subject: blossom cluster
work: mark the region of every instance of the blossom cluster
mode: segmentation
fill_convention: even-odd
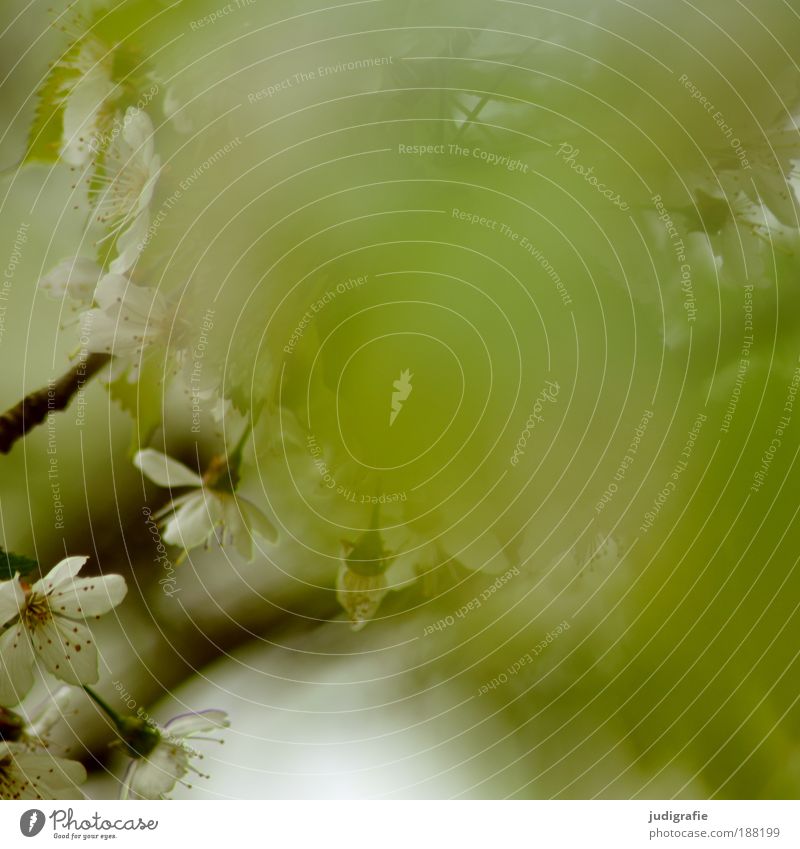
[[[78,579],[78,573],[89,558],[69,557],[61,561],[42,578],[31,585],[18,575],[0,583],[0,627],[5,628],[0,638],[0,705],[18,705],[34,686],[34,669],[37,662],[48,673],[67,684],[83,686],[98,681],[98,650],[86,621],[107,613],[123,601],[127,591],[125,580],[119,574]],[[80,763],[53,756],[47,750],[46,736],[63,712],[65,691],[61,689],[30,723],[24,723],[8,707],[0,707],[0,799],[68,798],[87,776]]]
[[[147,356],[165,357],[168,346],[176,353],[172,377],[185,381],[184,391],[197,393],[185,367],[192,360],[175,298],[141,281],[137,265],[150,240],[151,208],[161,173],[161,158],[156,150],[154,120],[145,108],[152,101],[143,97],[122,112],[105,49],[90,39],[80,42],[70,61],[70,81],[63,91],[65,117],[60,152],[62,160],[86,174],[91,215],[84,232],[99,249],[96,256],[77,255],[60,260],[39,282],[39,289],[62,303],[64,313],[76,314],[86,352],[110,356],[112,380],[123,377],[132,384],[140,380]],[[214,458],[205,470],[195,470],[153,448],[141,448],[132,459],[135,466],[155,485],[179,491],[154,517],[159,521],[164,542],[187,552],[210,543],[231,544],[242,558],[253,559],[256,538],[272,545],[278,541],[278,529],[263,509],[238,492],[242,450],[238,448]],[[388,589],[405,586],[411,578],[407,557],[389,572],[392,556],[378,558],[379,568],[365,580],[346,553],[359,542],[344,545],[337,585],[339,599],[355,630],[373,618]],[[172,91],[161,106],[165,115],[179,132],[185,129]],[[223,419],[230,411],[230,402],[216,386],[204,394],[216,397],[213,407]],[[242,440],[248,435],[250,425],[243,425]],[[416,550],[425,551],[425,542]]]
[[[50,750],[50,731],[66,714],[75,685],[84,688],[111,718],[131,760],[122,783],[122,798],[161,798],[190,772],[202,775],[190,761],[201,755],[186,742],[198,734],[225,728],[229,723],[224,711],[210,710],[181,715],[160,727],[137,716],[123,716],[112,710],[87,686],[99,680],[99,654],[86,620],[100,618],[122,602],[128,590],[123,577],[117,574],[85,578],[76,577],[88,558],[71,556],[58,563],[47,575],[30,585],[18,575],[0,583],[0,626],[5,628],[0,639],[0,799],[47,799],[74,798],[79,784],[86,780],[86,771],[79,762],[54,755]],[[38,662],[43,671],[71,686],[62,686],[27,720],[6,705],[18,705],[34,686],[34,666]]]
[[[38,580],[28,582],[30,571],[6,570],[9,579],[0,581],[0,799],[73,799],[88,775],[80,762],[53,754],[49,734],[66,715],[74,694],[85,691],[111,719],[130,762],[122,783],[122,798],[162,798],[191,771],[201,775],[191,762],[201,755],[186,742],[197,735],[228,727],[224,711],[210,710],[180,715],[162,726],[114,711],[90,687],[99,681],[99,653],[89,622],[107,614],[123,602],[128,588],[122,575],[78,576],[88,557],[66,557]],[[56,158],[79,173],[91,213],[81,243],[95,244],[95,256],[77,255],[62,260],[39,280],[39,290],[61,301],[67,312],[77,315],[84,352],[109,356],[112,376],[136,383],[147,351],[168,341],[175,324],[175,301],[137,279],[137,263],[147,241],[151,203],[161,171],[152,118],[145,109],[159,89],[156,81],[138,102],[123,109],[125,86],[115,79],[115,52],[120,45],[107,45],[79,15],[76,22],[83,31],[52,68],[49,88],[56,94],[49,106],[61,112],[61,135]],[[159,484],[190,487],[193,491],[165,509],[165,541],[188,548],[205,543],[212,534],[225,528],[245,557],[251,555],[251,528],[272,540],[276,529],[260,511],[235,499],[233,485],[216,487],[224,469],[202,478],[173,460],[148,449],[137,454],[136,464]],[[43,705],[24,717],[20,705],[34,687],[37,666],[45,680],[64,682]],[[167,117],[178,109],[169,91],[162,106]]]

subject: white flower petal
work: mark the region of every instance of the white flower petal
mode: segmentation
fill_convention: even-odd
[[[66,558],[61,561],[48,572],[48,574],[34,584],[32,588],[32,594],[45,595],[61,584],[72,581],[89,558],[84,556],[75,556]]]
[[[122,781],[122,785],[120,795],[121,800],[131,800],[131,784],[139,767],[142,762],[138,760],[131,760],[126,769]]]
[[[218,709],[208,709],[202,711],[182,714],[170,719],[163,728],[172,738],[186,738],[197,733],[205,733],[229,727],[230,723],[226,712]]]
[[[16,578],[0,583],[0,626],[4,625],[12,619],[19,613],[25,598],[25,594]]]
[[[60,299],[66,296],[76,301],[90,304],[93,298],[94,292],[103,273],[99,265],[91,259],[83,257],[74,257],[60,261],[51,271],[39,280],[38,288],[53,297]]]
[[[251,529],[264,539],[272,543],[276,542],[278,538],[278,532],[275,526],[265,514],[257,507],[253,503],[242,498],[243,499],[239,499],[239,504],[245,516],[245,520]]]
[[[76,691],[71,687],[62,685],[34,710],[30,712],[27,733],[32,737],[43,743],[52,729],[67,713],[71,705],[73,695]]]
[[[416,565],[420,560],[420,552],[416,551],[412,553],[407,553],[399,556],[392,561],[386,571],[386,578],[388,586],[390,590],[399,590],[415,582],[417,578]]]
[[[195,501],[198,497],[202,497],[202,493],[194,490],[174,498],[163,507],[153,514],[153,519],[160,520],[172,515],[183,505],[191,501]]]
[[[66,799],[75,798],[77,794],[76,787],[87,779],[86,770],[78,762],[56,757],[48,753],[30,752],[23,750],[9,752],[13,763],[11,770],[19,794],[17,798],[28,799]]]
[[[116,243],[117,256],[109,265],[110,272],[116,274],[124,274],[129,272],[136,263],[147,239],[149,224],[149,215],[142,212],[136,216],[131,224],[119,236]]]
[[[779,167],[757,169],[754,178],[756,184],[757,194],[752,193],[752,187],[747,185],[749,181],[744,181],[744,186],[750,189],[748,193],[756,203],[761,199],[776,218],[783,224],[791,228],[797,228],[798,210],[797,203],[792,186]]]
[[[202,489],[194,497],[187,499],[177,511],[164,523],[163,540],[169,544],[181,547],[188,551],[205,543],[214,532],[214,521],[213,516],[209,515],[209,505],[213,504],[216,499],[206,499]]]
[[[146,799],[158,799],[173,788],[178,780],[188,772],[189,754],[180,746],[161,741],[148,757],[139,760],[128,776],[127,783],[130,794]]]
[[[206,511],[213,526],[217,528],[224,525],[226,521],[231,518],[229,514],[229,505],[232,501],[231,497],[227,494],[209,489],[204,489],[202,493],[205,503]],[[233,518],[238,514],[238,509]]]
[[[127,584],[121,575],[108,575],[99,577],[75,580],[71,585],[64,583],[49,596],[50,608],[54,614],[74,619],[80,619],[90,616],[99,616],[107,613],[122,602],[127,592]]]
[[[14,705],[18,703],[27,695],[34,683],[33,667],[34,663],[34,657],[27,632],[21,622],[4,632],[0,638],[0,704],[9,705]]]
[[[85,625],[57,617],[37,628],[31,636],[35,651],[46,669],[59,679],[71,684],[78,685],[96,683],[99,677],[98,666],[98,653],[90,631]]]
[[[174,87],[168,87],[165,92],[162,105],[163,112],[166,118],[172,121],[173,125],[178,132],[184,134],[188,134],[192,132],[193,128],[193,122],[189,117],[187,111],[176,94]]]
[[[125,300],[105,310],[95,309],[85,313],[85,325],[88,336],[87,350],[100,353],[109,353],[119,356],[131,357],[140,354],[146,347],[159,339],[168,328],[169,318],[162,300],[150,290],[146,290],[141,287],[129,287]],[[137,306],[142,297],[148,298],[146,306]]]
[[[140,218],[148,209],[160,174],[161,162],[160,157],[156,155],[150,159],[149,168],[149,175],[139,197],[137,209],[137,214]]]
[[[88,341],[86,345],[86,350],[93,353],[115,353],[115,339],[117,328],[117,321],[100,309],[92,309],[83,314],[88,335]]]
[[[73,88],[67,98],[63,116],[63,126],[60,156],[67,164],[78,167],[86,165],[95,154],[94,146],[100,130],[100,120],[104,103],[114,91],[114,86],[103,67],[95,66]]]
[[[54,758],[55,763],[51,763],[50,771],[42,776],[40,787],[43,796],[55,800],[71,800],[84,798],[81,792],[76,788],[87,780],[87,772],[80,762],[59,758]]]
[[[94,294],[94,300],[101,309],[108,309],[117,303],[121,303],[125,296],[127,289],[132,285],[127,277],[121,275],[116,273],[110,273],[105,275],[97,282]]]
[[[242,558],[250,562],[253,558],[253,545],[251,532],[241,512],[239,502],[232,496],[228,494],[214,495],[222,508],[218,524],[222,525],[225,537],[232,540],[236,550]]]
[[[135,466],[154,482],[160,486],[167,487],[180,487],[185,486],[202,487],[203,482],[201,477],[183,464],[158,451],[149,448],[137,452],[133,461]]]
[[[154,146],[153,135],[154,131],[152,122],[147,112],[136,107],[129,107],[126,111],[123,121],[122,135],[127,145],[132,149],[136,156],[148,161],[152,159]]]
[[[254,555],[253,548],[253,539],[250,531],[244,523],[239,523],[238,526],[226,522],[226,528],[233,542],[235,548],[240,557],[248,562],[252,562]]]

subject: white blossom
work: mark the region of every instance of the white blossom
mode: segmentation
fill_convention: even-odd
[[[147,113],[131,106],[126,112],[119,131],[115,133],[101,159],[93,179],[92,199],[97,221],[109,228],[109,235],[116,236],[117,255],[108,268],[114,274],[124,274],[134,266],[142,248],[149,222],[149,207],[161,165],[159,156],[154,152],[153,125]]]
[[[397,590],[411,583],[416,577],[411,560],[405,558],[397,560],[386,546],[384,532],[379,526],[379,510],[373,507],[370,527],[362,533],[354,543],[345,543],[337,579],[337,597],[351,623],[353,630],[358,631],[374,618],[383,600],[391,589]]]
[[[400,585],[389,561],[387,561],[386,570],[370,575],[360,573],[352,568],[345,560],[341,564],[337,578],[337,598],[348,618],[354,631],[358,631],[375,618],[382,602],[390,589],[398,589]]]
[[[170,720],[161,728],[149,727],[144,739],[150,741],[147,750],[132,760],[124,776],[121,798],[163,799],[178,783],[185,784],[184,777],[190,772],[208,778],[191,763],[193,758],[199,758],[203,756],[188,745],[187,741],[210,732],[229,727],[228,715],[222,710],[210,709],[198,712],[182,714]],[[200,739],[216,739],[204,737]]]
[[[277,541],[277,530],[265,514],[250,501],[236,493],[231,486],[226,462],[217,463],[202,477],[181,463],[153,449],[138,451],[133,464],[155,483],[164,487],[188,487],[191,491],[174,499],[154,516],[162,521],[164,541],[187,551],[208,543],[215,535],[222,544],[232,541],[238,553],[247,560],[253,559],[253,534],[257,535],[270,542]]]
[[[84,557],[68,557],[60,562],[43,578],[30,586],[13,580],[0,583],[0,625],[9,625],[0,638],[0,704],[17,704],[34,684],[33,668],[36,657],[48,671],[65,682],[78,685],[97,682],[98,678],[98,652],[90,631],[85,623],[86,617],[97,617],[108,612],[122,601],[127,591],[124,579],[118,575],[79,579],[75,577],[88,559]]]

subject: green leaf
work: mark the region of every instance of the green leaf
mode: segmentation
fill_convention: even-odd
[[[26,556],[7,552],[0,548],[0,580],[11,580],[18,574],[23,577],[38,569],[39,565],[37,561]]]

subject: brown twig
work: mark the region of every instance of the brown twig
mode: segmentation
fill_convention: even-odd
[[[34,428],[44,422],[49,413],[64,410],[68,407],[73,397],[110,359],[110,355],[99,353],[91,353],[84,357],[72,368],[62,376],[44,387],[29,394],[18,403],[0,416],[0,453],[7,454],[16,442]]]

